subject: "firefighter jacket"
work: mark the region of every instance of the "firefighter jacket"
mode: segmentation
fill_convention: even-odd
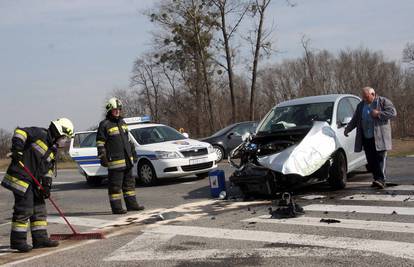
[[[47,129],[35,127],[30,127],[26,128],[16,128],[12,140],[11,152],[23,152],[23,157],[22,162],[38,180],[45,178],[52,179],[55,161],[55,156],[57,152],[57,148],[53,144],[52,138],[50,133]],[[36,185],[32,179],[16,161],[12,160],[2,181],[1,185],[19,195],[23,196],[26,192],[31,184],[32,186]]]
[[[109,170],[124,170],[132,167],[137,157],[135,147],[132,143],[129,137],[127,125],[122,118],[114,118],[108,115],[107,118],[100,122],[96,140],[98,152],[98,157],[102,160],[104,157]]]

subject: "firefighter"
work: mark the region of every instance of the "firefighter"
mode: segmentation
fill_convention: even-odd
[[[120,100],[114,97],[108,100],[106,107],[106,118],[100,122],[97,134],[96,142],[101,165],[108,168],[108,180],[109,178],[108,188],[109,200],[111,208],[113,214],[123,214],[129,211],[137,211],[142,210],[145,208],[137,203],[135,192],[135,180],[132,174],[132,168],[137,160],[137,156],[134,145],[129,138],[128,129],[126,124],[121,116],[122,104]],[[125,199],[126,211],[122,206],[122,197]]]
[[[61,118],[51,122],[48,129],[36,127],[20,128],[16,128],[12,139],[11,156],[12,160],[2,181],[1,185],[6,188],[12,191],[15,200],[10,239],[10,245],[11,249],[16,249],[21,252],[29,252],[32,248],[55,247],[59,245],[58,241],[50,240],[46,229],[47,225],[45,199],[49,198],[52,184],[52,177],[54,172],[55,162],[55,158],[58,147],[63,147],[67,140],[73,136],[73,124],[68,118]],[[44,192],[40,189],[22,167],[19,162],[22,162],[39,181],[44,189]],[[33,246],[27,244],[27,234],[29,223],[32,237],[32,241]]]

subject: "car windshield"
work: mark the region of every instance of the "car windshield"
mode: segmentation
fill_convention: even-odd
[[[183,135],[174,129],[170,127],[166,126],[153,126],[149,127],[133,129],[130,131],[133,136],[138,143],[142,145],[169,141],[187,139]]]
[[[222,135],[228,131],[235,126],[235,124],[231,124],[233,125],[230,125],[222,129],[221,129],[212,135],[211,137],[216,137]]]
[[[332,118],[333,102],[325,102],[323,103],[314,103],[298,105],[279,107],[274,108],[267,116],[263,122],[258,130],[258,133],[270,133],[286,129],[297,128],[304,128],[313,126],[313,121],[327,121],[330,125]]]

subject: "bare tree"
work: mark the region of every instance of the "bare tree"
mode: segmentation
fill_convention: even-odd
[[[249,107],[250,113],[249,119],[254,121],[254,108],[255,94],[257,75],[258,66],[258,62],[260,57],[261,49],[263,49],[266,44],[263,36],[263,26],[265,17],[265,13],[271,1],[272,0],[256,0],[251,6],[252,12],[255,17],[258,16],[258,20],[259,20],[257,28],[255,31],[256,38],[255,39],[255,46],[253,56],[252,72],[251,76],[252,80],[251,79],[250,98],[250,103]]]
[[[0,127],[0,158],[5,158],[7,153],[11,152],[10,151],[11,146],[11,142],[12,134],[4,129],[1,129]]]
[[[414,43],[407,43],[406,46],[403,51],[403,61],[410,64],[414,66]]]
[[[234,51],[231,46],[230,43],[231,40],[249,9],[249,4],[239,0],[212,0],[212,2],[217,8],[220,14],[220,27],[223,39],[221,43],[224,48],[226,62],[226,66],[222,65],[225,69],[227,71],[230,95],[231,105],[231,123],[235,123],[237,119],[234,81],[234,72],[233,67]],[[228,18],[233,17],[234,24],[228,23]]]

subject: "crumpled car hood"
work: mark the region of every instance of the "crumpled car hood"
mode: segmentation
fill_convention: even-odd
[[[258,158],[258,161],[262,166],[283,174],[297,174],[303,176],[307,176],[318,170],[326,162],[339,146],[339,144],[334,131],[327,122],[315,121],[313,126],[303,139],[299,143],[292,145],[278,153],[264,156]]]

